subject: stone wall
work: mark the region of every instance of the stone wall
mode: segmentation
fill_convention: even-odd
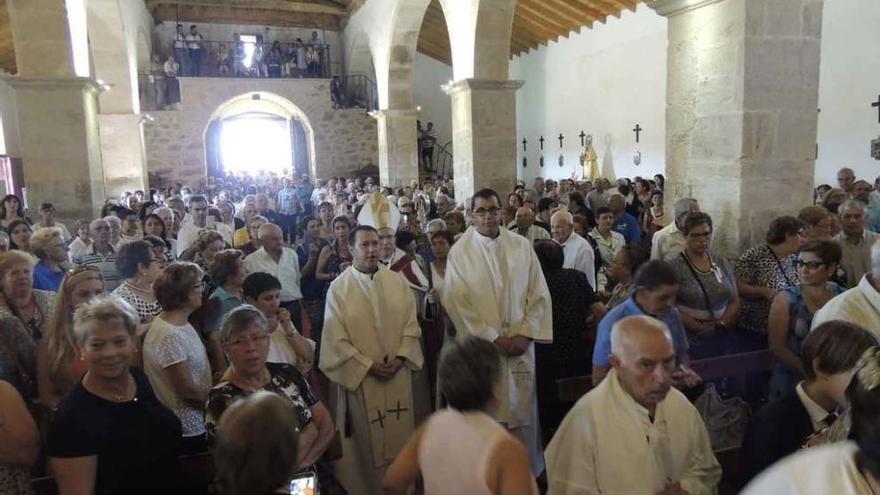
[[[378,163],[376,122],[361,109],[332,109],[328,80],[316,79],[276,79],[192,78],[180,78],[182,101],[179,110],[152,112],[154,122],[144,124],[144,130],[149,174],[159,176],[163,183],[203,184],[206,180],[204,132],[218,108],[231,99],[254,92],[269,92],[287,99],[302,111],[313,130],[316,170],[312,174],[320,178],[349,174],[369,163]]]

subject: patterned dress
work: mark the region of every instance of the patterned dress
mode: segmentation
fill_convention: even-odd
[[[745,252],[735,263],[735,274],[737,279],[755,287],[772,288],[780,291],[790,287],[794,287],[800,285],[795,264],[797,256],[791,255],[785,258],[778,259],[767,243],[753,247]],[[752,299],[742,298],[740,312],[738,316],[737,325],[742,329],[766,335],[771,301],[764,299]]]

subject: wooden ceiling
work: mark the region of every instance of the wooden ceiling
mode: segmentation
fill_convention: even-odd
[[[518,0],[515,8],[510,50],[510,56],[522,54],[561,37],[567,37],[572,32],[578,32],[584,27],[591,27],[596,22],[604,22],[610,16],[619,17],[622,11],[629,10],[634,11],[637,5],[645,0]],[[433,58],[451,65],[451,56],[450,43],[445,19],[439,0],[432,0],[423,21],[418,42],[418,51]]]
[[[145,0],[146,6],[157,21],[173,21],[226,23],[317,28],[341,30],[346,19],[367,0]],[[635,10],[637,4],[646,0],[518,0],[514,16],[510,50],[511,56],[519,55],[592,25],[596,22],[604,22],[608,16],[619,17],[623,10]],[[418,52],[451,65],[450,42],[444,15],[438,0],[432,0],[424,18],[418,42]],[[6,0],[0,0],[0,68],[14,74],[16,70],[14,49]]]
[[[240,24],[285,27],[301,27],[340,30],[340,21],[348,16],[352,8],[356,7],[356,1],[346,0],[145,0],[146,6],[157,21],[179,21],[199,23]]]

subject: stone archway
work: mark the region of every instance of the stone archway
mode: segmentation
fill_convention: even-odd
[[[209,118],[203,129],[202,137],[205,148],[205,165],[206,175],[210,177],[216,169],[216,161],[220,159],[214,146],[218,125],[223,119],[246,113],[263,113],[279,116],[292,122],[293,158],[294,170],[297,170],[297,159],[303,159],[307,165],[308,174],[312,177],[316,177],[315,131],[310,120],[304,111],[287,98],[274,93],[262,91],[255,91],[242,94],[229,99],[219,105]],[[305,149],[305,153],[298,151]]]

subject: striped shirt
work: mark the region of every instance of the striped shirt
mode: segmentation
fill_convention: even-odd
[[[116,268],[116,254],[111,245],[110,251],[106,256],[100,255],[96,251],[93,243],[89,250],[83,255],[74,257],[73,262],[78,266],[95,266],[99,268],[104,278],[107,292],[111,292],[117,288],[120,284],[122,279]]]

